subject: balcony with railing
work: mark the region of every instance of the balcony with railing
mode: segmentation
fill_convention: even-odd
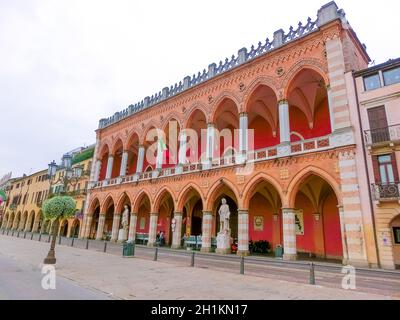
[[[381,202],[394,201],[399,201],[400,199],[400,183],[390,183],[384,184],[380,183],[382,184],[372,184],[372,193],[375,201]]]
[[[400,124],[390,126],[378,129],[370,130],[364,132],[365,140],[367,146],[369,147],[376,146],[380,146],[390,144],[399,144],[400,142]]]
[[[137,182],[181,175],[220,169],[228,167],[251,165],[259,162],[292,156],[296,156],[313,152],[320,152],[335,148],[335,143],[332,136],[321,137],[292,143],[286,146],[276,146],[258,150],[250,151],[245,154],[239,153],[215,159],[210,162],[196,163],[181,165],[175,167],[156,170],[133,174],[133,175],[91,182],[89,185],[90,189],[109,187],[129,183],[137,183]]]

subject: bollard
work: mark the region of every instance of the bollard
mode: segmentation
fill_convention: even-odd
[[[87,239],[86,246],[87,251],[89,247],[89,239]]]
[[[59,238],[58,244],[61,245],[61,241],[62,239],[60,235]]]
[[[24,239],[26,239],[26,232],[24,232]]]
[[[191,258],[191,267],[194,267],[195,265],[195,253],[193,250]]]
[[[315,276],[314,265],[312,262],[310,265],[310,277],[309,282],[311,285],[315,285]]]
[[[49,243],[51,239],[51,235],[49,234],[47,243],[48,242]]]
[[[11,237],[12,236],[13,238],[14,234],[14,231],[13,229]]]
[[[31,235],[31,239],[29,240],[33,240],[34,233],[32,231]]]
[[[104,245],[104,247],[103,252],[106,253],[107,247],[107,243],[105,240]]]
[[[11,230],[7,230],[7,237],[9,235],[9,231]]]
[[[74,239],[76,238],[72,237],[71,246],[72,248],[74,245]]]
[[[19,238],[20,231],[18,229],[17,238]]]
[[[38,240],[40,242],[41,241],[42,233],[40,232]]]
[[[243,275],[244,275],[244,258],[242,255],[240,263],[240,274]]]
[[[155,248],[154,261],[157,261],[158,257],[158,248]]]

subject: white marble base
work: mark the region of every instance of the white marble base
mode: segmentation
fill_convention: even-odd
[[[127,231],[123,229],[119,229],[118,236],[118,242],[122,242],[127,240],[128,238],[128,233]]]
[[[232,240],[229,234],[230,233],[219,233],[217,237],[217,246],[216,253],[219,254],[230,254],[231,252],[231,248]]]

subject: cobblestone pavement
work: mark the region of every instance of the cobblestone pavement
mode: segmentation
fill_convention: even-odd
[[[316,286],[285,281],[274,278],[258,277],[251,275],[243,275],[217,270],[205,269],[200,267],[192,268],[181,263],[174,264],[137,258],[125,259],[114,254],[56,245],[57,262],[56,269],[58,277],[72,281],[81,288],[88,289],[103,293],[108,297],[124,299],[185,299],[198,300],[209,299],[213,300],[230,299],[248,299],[252,300],[269,299],[343,299],[347,300],[374,299],[385,299],[398,298],[394,295],[380,295],[362,292]],[[0,235],[0,258],[5,259],[10,259],[17,264],[38,268],[36,272],[40,273],[40,266],[49,248],[49,243]]]

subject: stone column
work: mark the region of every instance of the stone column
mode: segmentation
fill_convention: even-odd
[[[240,125],[239,138],[240,152],[246,154],[248,150],[248,117],[247,113],[243,113],[241,114],[240,115]]]
[[[343,252],[343,264],[345,265],[348,263],[349,259],[347,243],[346,238],[346,233],[344,219],[344,210],[343,206],[338,206],[339,211],[340,223],[341,233],[341,237]]]
[[[122,155],[121,166],[120,170],[120,174],[118,174],[122,177],[126,175],[127,166],[128,158],[128,151],[124,151]]]
[[[209,123],[207,129],[207,134],[206,153],[206,158],[211,162],[214,156],[215,140],[215,126],[213,123]]]
[[[239,210],[238,213],[238,250],[237,254],[241,256],[245,256],[249,255],[249,214],[248,210]]]
[[[144,162],[145,150],[144,146],[139,146],[138,154],[137,167],[136,172],[139,173],[143,172],[143,166]]]
[[[101,168],[101,161],[102,160],[98,159],[97,158],[95,166],[95,170],[94,181],[99,181],[100,172]]]
[[[289,208],[282,208],[283,216],[283,235],[284,249],[284,253],[283,260],[297,260],[296,237],[295,214],[296,210]]]
[[[174,213],[175,225],[175,231],[173,231],[172,245],[172,249],[179,249],[181,248],[182,228],[182,218],[183,214],[180,212],[176,212]]]
[[[128,237],[128,241],[133,242],[135,242],[136,236],[137,217],[137,213],[131,213],[130,219],[129,230]]]
[[[113,165],[114,158],[113,155],[109,155],[107,165],[106,175],[105,179],[107,180],[111,178],[112,173]]]
[[[211,233],[213,216],[212,213],[213,212],[203,211],[202,230],[202,245],[201,252],[210,252],[211,250]]]
[[[179,138],[180,143],[179,152],[179,163],[180,165],[184,165],[186,162],[187,143],[187,136],[185,132],[181,131]]]
[[[120,224],[121,214],[114,213],[114,215],[112,227],[112,232],[111,241],[116,241],[118,240],[118,236]]]
[[[103,234],[105,221],[106,215],[105,213],[101,213],[99,216],[98,226],[96,234],[96,240],[101,240],[103,238]]]
[[[93,218],[93,216],[91,215],[86,215],[86,223],[84,225],[84,230],[83,237],[87,239],[88,237],[89,239],[90,233],[91,225]]]
[[[38,214],[38,216],[34,218],[34,222],[33,226],[32,231],[33,232],[35,233],[39,231],[38,228],[39,230],[39,225],[41,217]]]
[[[155,245],[157,233],[157,229],[158,213],[151,213],[150,216],[149,236],[148,244],[146,244],[150,247],[152,247]]]
[[[157,148],[156,163],[156,168],[157,170],[161,170],[162,169],[163,161],[163,151],[162,149],[160,139],[157,144]]]
[[[280,143],[282,144],[286,144],[290,143],[290,127],[289,108],[288,101],[286,100],[283,100],[279,101],[279,114],[280,134]]]

